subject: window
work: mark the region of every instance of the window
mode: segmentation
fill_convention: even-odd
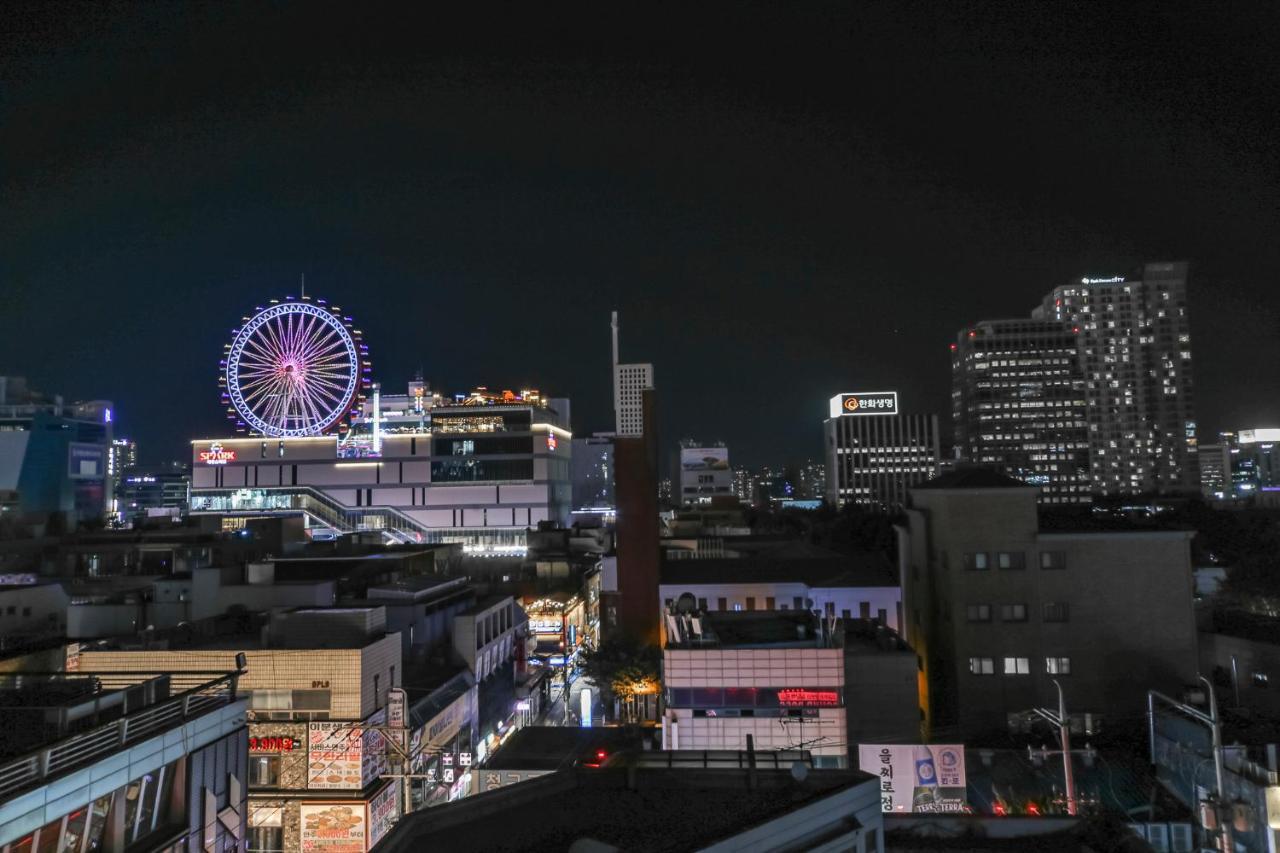
[[[772,611],[776,609],[776,598],[771,596],[766,598],[766,610]]]
[[[249,782],[250,786],[271,788],[278,787],[280,778],[281,757],[276,755],[251,755],[249,759]]]
[[[1004,604],[1000,606],[1001,621],[1008,622],[1018,622],[1027,621],[1027,609],[1025,604]]]
[[[249,828],[249,836],[248,849],[254,853],[282,853],[284,848],[283,827],[259,826]]]
[[[728,610],[727,598],[721,597],[717,599],[717,609],[720,611],[724,611]]]
[[[30,617],[32,612],[31,607],[27,606],[28,607],[23,607],[22,614],[25,617]]]
[[[989,555],[985,553],[968,553],[964,555],[964,566],[965,570],[976,571],[984,571],[989,569]]]
[[[991,609],[989,604],[971,604],[966,606],[966,619],[970,622],[987,622],[991,621]]]
[[[1265,673],[1256,671],[1252,673],[1252,682],[1254,687],[1264,689],[1268,687],[1268,675]]]
[[[1051,602],[1043,604],[1043,620],[1046,622],[1067,622],[1069,617],[1069,611],[1068,604],[1064,602]]]
[[[753,612],[756,608],[756,601],[755,597],[748,596],[750,597],[746,597],[746,609]]]
[[[867,601],[859,602],[860,619],[870,620],[871,616],[871,610],[870,612],[871,603]]]
[[[1052,552],[1041,552],[1040,557],[1040,563],[1041,569],[1052,570],[1058,570],[1065,569],[1065,553],[1054,551]]]
[[[1021,552],[999,552],[997,555],[997,564],[999,569],[1006,570],[1020,570],[1025,569],[1025,554]]]
[[[801,596],[793,597],[793,605],[794,609],[798,610],[803,609],[803,600]]]
[[[830,617],[835,615],[835,606],[834,602],[824,602],[824,612],[826,616]]]
[[[971,657],[969,660],[969,667],[971,674],[982,676],[994,674],[994,659],[989,657]]]
[[[733,611],[743,611],[743,605],[738,602],[734,602],[733,607]]]
[[[851,609],[845,608],[841,610],[841,615],[843,619],[848,620],[852,618],[851,613]]]
[[[1046,657],[1046,672],[1051,675],[1067,675],[1071,674],[1070,658],[1066,657]]]
[[[1023,657],[1005,657],[1003,660],[1003,671],[1005,675],[1026,675],[1030,674],[1029,658]]]
[[[698,609],[703,612],[706,612],[708,609],[708,602],[707,598],[703,597],[697,599],[698,605]]]

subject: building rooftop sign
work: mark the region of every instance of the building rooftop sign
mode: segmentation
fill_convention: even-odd
[[[829,411],[830,417],[873,415],[898,415],[898,395],[896,391],[886,392],[853,392],[838,394],[829,400]]]

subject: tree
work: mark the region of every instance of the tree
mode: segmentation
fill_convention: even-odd
[[[586,678],[600,690],[605,707],[611,707],[618,699],[632,707],[638,697],[655,693],[660,689],[661,650],[657,646],[641,644],[629,638],[618,638],[604,641],[598,648],[583,653],[581,667]]]

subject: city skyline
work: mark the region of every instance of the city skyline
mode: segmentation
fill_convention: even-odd
[[[896,388],[909,410],[948,415],[948,344],[961,324],[1026,315],[1046,292],[1084,277],[1125,275],[1146,261],[1190,260],[1189,297],[1200,434],[1280,422],[1280,378],[1251,368],[1280,358],[1274,290],[1276,204],[1264,188],[1277,163],[1263,141],[1274,118],[1251,107],[1251,22],[1162,18],[1157,24],[1178,55],[1145,52],[1124,10],[1011,12],[997,19],[944,13],[922,32],[919,9],[744,12],[732,33],[705,50],[702,38],[718,20],[690,20],[677,32],[655,20],[598,44],[573,25],[531,21],[522,37],[478,31],[443,45],[364,21],[352,33],[288,9],[196,11],[182,19],[142,8],[107,18],[85,9],[56,15],[31,5],[14,16],[19,37],[0,60],[5,160],[24,165],[2,177],[13,215],[2,239],[8,310],[0,321],[3,371],[70,399],[111,398],[146,462],[180,458],[189,437],[227,434],[216,391],[217,357],[245,312],[298,290],[299,277],[362,322],[377,382],[402,389],[419,369],[441,390],[532,385],[574,400],[576,435],[612,428],[607,314],[621,312],[624,361],[654,363],[662,444],[693,434],[722,437],[742,463],[755,466],[821,456],[821,419],[830,395],[857,388]],[[767,388],[769,419],[725,419],[725,411]],[[1118,73],[1129,83],[1122,97],[1107,88]]]

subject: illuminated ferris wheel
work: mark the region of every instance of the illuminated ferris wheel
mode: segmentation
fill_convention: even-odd
[[[346,418],[358,411],[358,405],[369,382],[367,350],[360,333],[337,307],[305,297],[301,300],[276,301],[247,318],[226,347],[221,376],[224,403],[239,431],[277,437],[320,435],[345,426]]]

